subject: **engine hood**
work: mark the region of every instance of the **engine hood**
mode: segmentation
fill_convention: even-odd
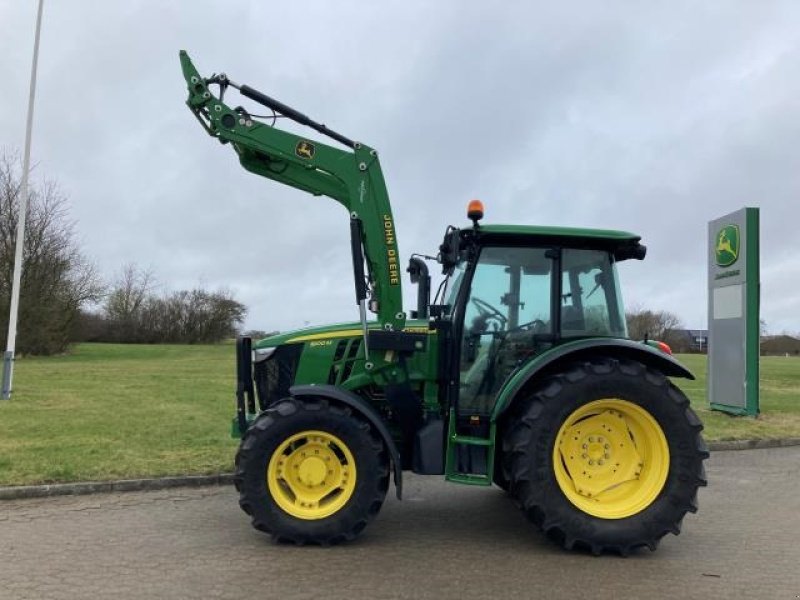
[[[286,344],[341,338],[356,337],[362,335],[361,323],[357,321],[305,328],[281,333],[261,339],[253,344],[253,349],[275,347]],[[404,331],[417,333],[428,332],[428,322],[424,320],[408,320]],[[378,322],[370,322],[367,328],[371,330],[379,330]]]

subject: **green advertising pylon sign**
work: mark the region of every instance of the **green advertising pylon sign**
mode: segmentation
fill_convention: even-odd
[[[711,408],[734,414],[756,416],[759,412],[759,344],[760,340],[759,287],[759,208],[745,208],[709,222],[709,298],[708,309],[709,335],[708,358],[708,398]]]

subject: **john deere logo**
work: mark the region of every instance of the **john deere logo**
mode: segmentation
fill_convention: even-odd
[[[737,260],[739,255],[740,239],[739,227],[736,225],[727,225],[719,231],[716,237],[715,252],[715,257],[717,265],[721,267],[727,267],[733,265]]]
[[[297,155],[302,158],[309,159],[313,159],[315,152],[315,148],[313,144],[304,140],[302,140],[297,143],[295,151]]]

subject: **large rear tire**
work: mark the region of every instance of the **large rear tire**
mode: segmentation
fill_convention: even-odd
[[[271,534],[274,539],[299,544],[315,544],[328,545],[354,539],[379,512],[387,492],[389,481],[388,455],[383,444],[367,423],[347,407],[330,404],[325,400],[301,401],[292,399],[280,402],[262,413],[244,435],[236,459],[235,485],[240,494],[240,507],[252,517],[254,528]]]
[[[624,555],[641,546],[653,550],[666,533],[678,534],[685,513],[697,511],[697,487],[707,485],[702,461],[709,456],[701,435],[702,426],[686,397],[662,374],[631,360],[598,359],[571,365],[562,373],[545,379],[526,398],[521,398],[506,424],[508,433],[503,440],[503,466],[510,479],[510,492],[530,520],[540,527],[548,536],[567,549],[585,548],[596,554],[609,550]]]

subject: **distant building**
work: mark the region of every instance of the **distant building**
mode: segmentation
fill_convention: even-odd
[[[675,329],[670,331],[665,336],[665,340],[671,347],[674,352],[685,353],[689,352],[696,353],[706,353],[708,348],[708,330]]]
[[[800,339],[787,335],[777,335],[773,336],[767,336],[763,337],[760,346],[762,356],[800,356]]]

